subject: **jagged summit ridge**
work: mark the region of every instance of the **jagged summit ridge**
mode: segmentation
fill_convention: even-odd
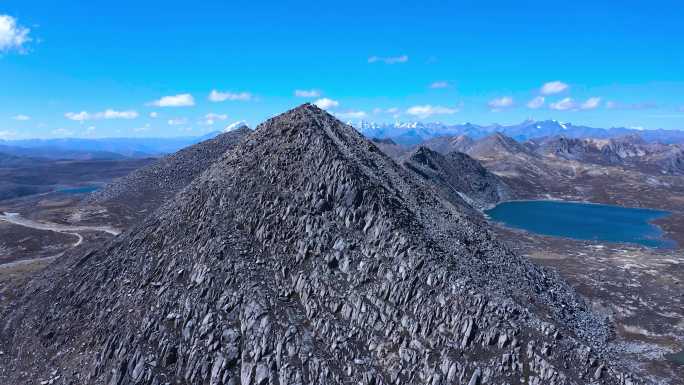
[[[624,383],[624,377],[593,364],[595,356],[580,340],[599,350],[608,331],[605,323],[591,315],[582,300],[553,273],[539,268],[500,245],[483,225],[471,222],[458,207],[442,199],[430,186],[391,160],[349,126],[313,106],[305,105],[265,122],[171,200],[107,246],[76,259],[48,288],[31,287],[24,300],[25,313],[3,321],[2,341],[11,347],[11,371],[6,376],[16,383],[59,367],[61,383],[156,384],[302,384],[325,383],[401,384],[504,383],[524,377],[531,383],[580,383],[592,376],[611,384]]]

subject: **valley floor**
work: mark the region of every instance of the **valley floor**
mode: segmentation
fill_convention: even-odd
[[[85,249],[94,247],[118,233],[117,229],[108,225],[94,226],[73,222],[74,217],[70,213],[77,212],[78,205],[84,194],[69,195],[53,193],[0,201],[0,313],[18,297],[27,281],[35,274],[41,271],[67,251],[73,249]]]
[[[684,178],[664,175],[655,175],[613,167],[579,165],[577,173],[566,178],[552,178],[526,177],[520,180],[520,175],[504,177],[516,190],[516,196],[521,199],[553,199],[599,203],[623,206],[667,210],[673,214],[654,221],[665,233],[665,237],[677,242],[676,249],[654,249],[641,246],[584,241],[536,235],[495,225],[495,230],[513,249],[541,264],[557,270],[564,277],[601,312],[616,323],[616,338],[612,345],[615,350],[637,367],[652,375],[653,383],[672,384],[684,384],[684,365],[668,358],[670,354],[684,351],[684,260]]]

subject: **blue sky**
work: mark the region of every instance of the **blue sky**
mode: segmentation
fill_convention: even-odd
[[[330,2],[296,1],[263,2],[249,1],[61,1],[3,0],[0,4],[0,138],[79,136],[83,137],[199,135],[242,119],[253,125],[302,102],[317,101],[344,120],[473,122],[482,124],[519,122],[527,118],[560,120],[589,125],[684,129],[684,4],[674,1],[581,1],[563,2],[535,1],[424,1],[411,3],[360,1]]]

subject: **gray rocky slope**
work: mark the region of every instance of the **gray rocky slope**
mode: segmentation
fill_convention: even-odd
[[[511,199],[513,195],[511,190],[502,179],[487,170],[476,160],[461,152],[453,151],[444,155],[422,146],[412,152],[403,163],[404,166],[436,185],[445,198],[451,201],[456,201],[460,198],[464,200],[469,204],[479,209],[489,208],[504,200]]]
[[[20,308],[0,321],[0,383],[24,384],[45,380],[61,384],[470,384],[635,384],[617,364],[601,357],[603,342],[611,336],[608,324],[594,316],[580,297],[556,275],[516,255],[496,241],[486,227],[471,220],[350,127],[312,105],[305,105],[265,122],[170,201],[136,225],[100,249],[64,263],[64,270],[49,280],[36,279],[28,288]]]
[[[475,141],[466,135],[460,135],[456,136],[442,136],[430,139],[420,144],[440,153],[445,154],[455,151],[465,153],[474,145]]]
[[[128,218],[127,222],[131,222],[152,212],[164,202],[172,197],[211,165],[227,151],[234,147],[246,136],[252,131],[244,127],[225,133],[183,149],[170,155],[161,158],[153,163],[116,180],[105,187],[89,195],[83,203],[87,206],[101,206],[112,212],[118,214],[120,218]]]
[[[371,138],[370,140],[383,152],[389,156],[396,161],[400,162],[408,153],[410,151],[408,147],[400,145],[388,138],[384,139]]]

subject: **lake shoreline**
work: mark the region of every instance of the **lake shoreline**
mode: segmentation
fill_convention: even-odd
[[[628,207],[612,204],[583,201],[572,201],[548,197],[542,199],[516,199],[506,200],[481,211],[485,219],[498,226],[535,235],[562,238],[578,241],[618,244],[628,244],[643,247],[659,249],[679,249],[681,244],[672,233],[658,223],[665,221],[676,213],[667,210],[641,207]],[[555,214],[556,218],[548,217]],[[544,224],[546,218],[549,222]]]

